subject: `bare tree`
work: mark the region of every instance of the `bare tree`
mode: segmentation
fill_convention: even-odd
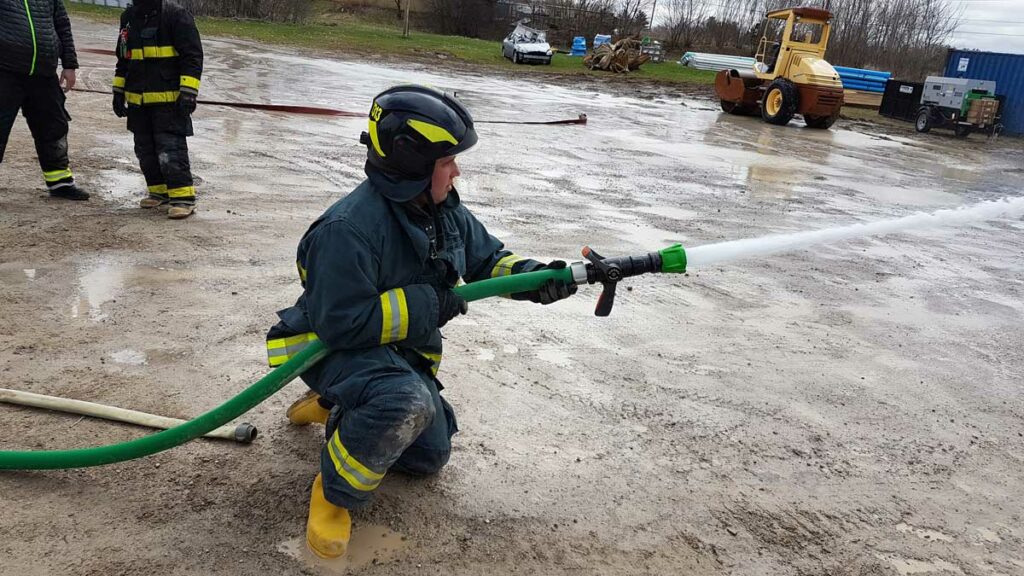
[[[665,30],[666,47],[670,49],[680,48],[687,49],[694,43],[695,36],[707,17],[710,7],[710,0],[668,0]]]

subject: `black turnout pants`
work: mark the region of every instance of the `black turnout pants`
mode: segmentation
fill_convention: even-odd
[[[193,134],[191,120],[188,115],[181,112],[172,104],[130,106],[128,112],[128,128],[134,134],[135,152],[146,181],[150,195],[175,204],[195,204],[195,190],[191,173],[187,142],[187,137]]]
[[[65,109],[65,94],[61,88],[56,73],[29,76],[0,71],[0,162],[2,162],[11,131],[19,110],[23,114],[33,137],[39,163],[48,189],[52,191],[75,183],[69,166],[67,138],[70,118]]]

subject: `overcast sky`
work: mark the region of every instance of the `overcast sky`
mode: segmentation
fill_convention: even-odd
[[[958,31],[950,42],[957,48],[964,48],[1024,54],[1024,0],[957,0],[964,6],[963,19]]]

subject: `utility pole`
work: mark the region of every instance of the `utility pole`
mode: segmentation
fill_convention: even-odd
[[[410,10],[411,0],[406,0],[405,4],[404,19],[404,26],[403,37],[409,37],[409,28]]]
[[[654,0],[650,16],[649,29],[653,32],[654,21],[654,17],[657,5],[657,0]]]

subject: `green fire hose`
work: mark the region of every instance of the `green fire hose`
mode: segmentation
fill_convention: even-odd
[[[181,425],[164,431],[123,443],[80,449],[36,451],[0,451],[0,470],[49,469],[79,468],[109,464],[139,458],[172,448],[196,438],[233,420],[262,402],[327,355],[328,351],[320,341],[315,341],[295,356],[225,403]],[[654,272],[685,272],[686,260],[684,249],[677,244],[660,251],[637,257],[626,257],[603,259],[587,247],[582,251],[590,263],[578,262],[562,269],[550,269],[489,279],[457,287],[455,291],[468,301],[532,290],[551,279],[578,284],[600,282],[604,288],[596,313],[603,316],[610,312],[616,283],[625,277]]]

